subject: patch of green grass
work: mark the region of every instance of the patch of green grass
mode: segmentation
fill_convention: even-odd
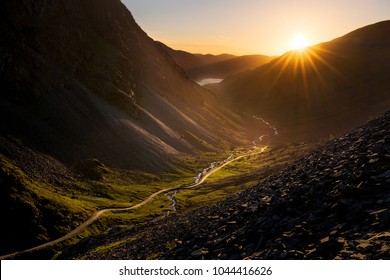
[[[169,242],[165,245],[165,247],[166,249],[171,250],[177,247],[177,244],[173,241]]]
[[[212,162],[224,159],[228,156],[229,150],[223,153],[205,152],[197,159],[188,157],[182,163],[182,167],[169,173],[152,174],[138,171],[111,169],[94,158],[75,165],[74,170],[82,176],[76,180],[62,181],[57,184],[50,184],[43,180],[38,181],[31,178],[4,156],[0,156],[1,182],[11,189],[1,189],[9,195],[1,197],[1,201],[13,201],[12,205],[2,203],[5,213],[9,213],[10,209],[18,209],[22,218],[19,224],[25,226],[14,230],[24,234],[20,236],[10,231],[4,231],[2,240],[11,246],[5,249],[4,253],[30,248],[34,245],[41,244],[64,235],[72,230],[88,219],[98,209],[110,208],[129,207],[138,203],[159,190],[179,186],[185,186],[193,183],[193,177]],[[66,246],[76,243],[81,239],[91,235],[100,233],[115,225],[133,225],[164,215],[165,212],[170,210],[170,202],[163,194],[154,198],[147,204],[137,210],[107,213],[70,240],[53,246],[47,250],[60,251]],[[23,243],[16,240],[19,239],[27,240]],[[20,246],[13,247],[18,242]],[[11,218],[9,223],[14,223]],[[11,239],[15,235],[15,240]]]
[[[127,242],[131,241],[131,237],[130,239],[122,239],[118,241],[109,244],[105,244],[100,246],[95,247],[91,252],[92,254],[99,253],[101,254],[107,252],[116,248],[122,246]]]
[[[209,176],[203,184],[193,189],[180,190],[176,197],[178,203],[177,208],[181,211],[191,211],[198,208],[215,204],[222,201],[232,194],[238,193],[249,187],[256,185],[261,180],[278,171],[289,164],[300,156],[313,149],[317,145],[314,143],[302,143],[298,144],[290,144],[266,150],[265,152],[255,155],[249,155],[235,161]],[[260,150],[261,146],[256,149]]]
[[[2,253],[9,252],[16,249],[24,249],[58,237],[68,232],[74,227],[84,220],[93,212],[93,208],[69,197],[56,192],[56,188],[49,184],[36,181],[30,178],[20,169],[4,157],[0,156],[0,187],[1,191],[0,200],[0,211],[5,214],[2,221],[4,228],[8,229],[0,232]]]
[[[162,257],[162,253],[160,252],[156,253],[150,255],[146,257],[146,260],[157,260],[161,258]]]
[[[97,176],[95,180],[86,178],[76,181],[62,182],[61,187],[34,181],[10,162],[1,158],[1,169],[4,174],[11,174],[18,186],[13,193],[23,207],[31,208],[33,213],[45,212],[47,217],[44,223],[42,219],[33,219],[33,223],[39,228],[33,231],[41,242],[63,235],[73,229],[86,220],[98,209],[109,208],[129,207],[142,201],[150,195],[162,189],[178,186],[186,186],[194,182],[194,177],[212,162],[220,161],[227,158],[231,151],[225,151],[224,153],[204,152],[199,159],[189,158],[185,159],[181,168],[169,173],[152,174],[136,171],[111,169],[95,161],[90,162],[92,169],[105,176]],[[178,211],[191,211],[197,208],[214,204],[223,200],[230,195],[234,194],[254,185],[261,179],[275,172],[314,146],[313,144],[286,145],[280,146],[258,155],[247,156],[232,163],[213,174],[201,185],[193,189],[183,189],[176,195]],[[71,239],[52,247],[53,252],[60,251],[86,237],[108,231],[109,227],[118,226],[128,228],[152,219],[163,217],[170,208],[171,202],[165,195],[159,195],[141,208],[129,211],[119,211],[107,212],[99,219]],[[95,249],[99,251],[109,250],[119,244],[111,244]],[[157,259],[159,256],[150,256]],[[240,152],[235,151],[236,155]]]
[[[212,189],[208,187],[206,187],[196,190],[183,190],[178,193],[176,197],[178,203],[178,207],[179,211],[190,211],[202,207],[211,205],[219,202],[223,200],[230,194],[229,187],[219,188],[214,188]]]
[[[210,144],[198,137],[194,134],[186,130],[182,132],[182,135],[184,139],[185,139],[195,147],[200,150],[203,151],[209,151],[213,150],[213,148]]]
[[[168,211],[172,211],[170,207],[171,203],[169,199],[165,195],[161,195],[156,197],[148,203],[141,207],[137,209],[126,211],[128,210],[108,212],[101,217],[101,222],[106,224],[109,228],[111,226],[124,225],[129,226],[144,222],[151,219],[161,217]]]

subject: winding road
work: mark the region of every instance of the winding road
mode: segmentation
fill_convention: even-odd
[[[126,211],[137,209],[143,206],[155,197],[161,194],[166,193],[172,191],[183,189],[192,189],[200,185],[210,176],[214,173],[233,162],[245,157],[262,153],[266,150],[268,146],[265,146],[259,151],[242,155],[227,161],[223,164],[219,166],[214,168],[208,172],[196,183],[186,186],[166,188],[156,192],[147,197],[146,199],[137,204],[130,207],[118,208],[108,208],[100,210],[94,213],[90,218],[73,230],[67,234],[59,238],[26,250],[16,252],[1,256],[0,255],[0,259],[10,259],[14,258],[18,254],[31,252],[45,248],[59,243],[71,238],[98,219],[105,213],[109,212]]]

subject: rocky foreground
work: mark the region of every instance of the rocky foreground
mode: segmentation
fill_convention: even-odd
[[[258,185],[230,198],[215,206],[209,207],[187,214],[178,214],[172,217],[154,221],[131,230],[105,234],[105,236],[88,240],[64,252],[60,257],[67,258],[138,259],[150,258],[173,259],[390,259],[390,111],[339,139],[329,142],[317,150],[298,160],[286,169],[263,180]],[[104,250],[91,250],[91,247],[106,245],[119,240],[118,246],[113,246]]]

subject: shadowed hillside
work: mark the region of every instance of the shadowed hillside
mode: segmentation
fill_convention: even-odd
[[[280,132],[290,140],[295,140],[326,137],[344,132],[383,112],[390,107],[390,40],[388,35],[390,31],[390,21],[384,21],[357,30],[337,39],[308,48],[302,51],[290,51],[279,58],[253,71],[232,77],[224,81],[217,90],[219,95],[236,110],[249,112],[260,116],[280,126]]]
[[[131,14],[119,0],[66,0],[54,1],[32,0],[2,1],[0,12],[0,197],[2,225],[0,244],[0,254],[28,248],[55,239],[75,228],[97,209],[133,203],[164,187],[159,176],[164,172],[177,172],[167,181],[176,179],[190,158],[212,152],[226,152],[231,148],[246,142],[241,118],[224,108],[216,96],[189,80],[168,54],[143,32],[134,20]]]
[[[238,135],[240,119],[219,105],[218,99],[212,94],[188,80],[180,68],[138,26],[129,12],[119,0],[102,1],[83,0],[47,2],[41,1],[5,1],[1,10],[0,40],[1,58],[0,78],[1,94],[1,134],[13,136],[41,151],[49,154],[67,163],[86,158],[96,158],[105,163],[115,167],[155,170],[166,170],[184,154],[195,154],[202,151],[208,151],[242,143],[242,135]],[[187,137],[190,133],[195,137]]]

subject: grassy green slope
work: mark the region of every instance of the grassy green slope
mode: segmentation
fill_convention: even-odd
[[[63,236],[91,217],[95,211],[107,208],[118,208],[129,207],[142,201],[152,194],[162,189],[189,184],[193,182],[193,176],[212,161],[224,159],[229,154],[204,153],[199,159],[189,158],[184,159],[185,164],[170,173],[162,173],[152,174],[138,171],[114,169],[108,167],[95,159],[91,159],[75,164],[71,170],[61,171],[67,175],[60,175],[59,166],[63,166],[54,159],[48,159],[45,155],[22,146],[12,146],[13,160],[6,152],[0,153],[0,213],[3,223],[3,229],[0,234],[0,255],[31,248]],[[167,197],[160,195],[144,206],[137,210],[106,213],[97,221],[69,241],[49,249],[56,251],[81,239],[108,229],[113,226],[132,225],[151,219],[162,214],[170,208],[170,202]],[[39,253],[25,258],[45,257],[53,255],[49,251],[49,255]],[[37,159],[41,164],[32,162],[32,158]],[[20,159],[16,151],[20,151]]]
[[[20,169],[2,156],[0,158],[0,214],[2,217],[2,229],[0,232],[0,243],[1,253],[6,253],[14,250],[23,249],[30,246],[42,243],[49,240],[53,237],[62,235],[74,227],[80,222],[88,217],[93,208],[89,205],[58,192],[58,190],[49,184],[38,182],[30,178]]]

